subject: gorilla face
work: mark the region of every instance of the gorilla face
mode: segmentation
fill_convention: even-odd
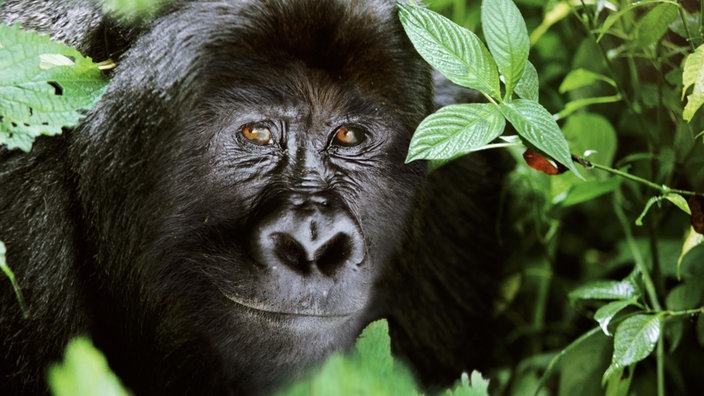
[[[85,230],[98,262],[96,300],[113,302],[118,309],[100,321],[105,336],[97,341],[129,384],[138,389],[145,373],[119,360],[133,361],[111,341],[118,337],[146,346],[167,363],[159,363],[160,386],[188,382],[200,374],[248,393],[289,377],[334,350],[350,344],[373,313],[373,288],[376,278],[403,237],[403,226],[422,176],[422,165],[403,165],[412,130],[431,107],[429,72],[409,45],[397,21],[393,1],[281,1],[189,2],[162,18],[126,53],[103,100],[72,136],[71,160],[78,178],[78,195],[90,226]]]

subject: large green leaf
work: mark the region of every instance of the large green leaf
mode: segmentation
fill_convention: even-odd
[[[653,350],[660,337],[662,324],[662,317],[658,315],[639,314],[631,317],[625,320],[618,326],[614,336],[614,349],[611,365],[603,377],[605,381],[615,372],[646,358]]]
[[[694,86],[691,94],[687,96],[687,103],[684,109],[683,115],[684,121],[691,121],[695,113],[704,103],[704,45],[701,45],[691,54],[685,60],[683,72],[683,85],[682,96],[683,98],[690,86]]]
[[[483,0],[481,12],[482,25],[485,38],[490,51],[494,58],[506,86],[506,96],[508,99],[523,75],[530,48],[530,43],[525,22],[520,12],[512,0]]]
[[[495,63],[486,47],[476,35],[470,31],[457,25],[446,18],[432,11],[415,6],[399,3],[399,17],[408,36],[418,52],[427,62],[456,84],[475,89],[495,98],[500,98],[500,86],[497,68]]]
[[[556,160],[581,177],[572,159],[569,146],[554,118],[544,107],[535,101],[522,99],[518,99],[509,103],[502,103],[501,110],[505,117],[514,127],[520,136],[540,151]]]
[[[493,140],[501,134],[505,126],[504,118],[500,111],[498,106],[491,104],[461,104],[447,106],[426,118],[417,129],[410,144],[407,160],[408,162],[419,159],[451,159],[470,152],[485,145]]]
[[[76,50],[32,32],[25,32],[14,26],[0,25],[0,105],[0,144],[5,144],[10,148],[19,148],[28,152],[35,138],[40,135],[55,135],[61,132],[62,127],[71,127],[77,125],[82,116],[77,110],[88,108],[95,104],[102,94],[107,82],[97,67],[89,58],[85,58]]]

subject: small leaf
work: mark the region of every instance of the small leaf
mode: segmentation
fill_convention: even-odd
[[[610,368],[616,369],[620,369],[633,364],[647,357],[653,350],[660,337],[662,324],[662,319],[660,315],[652,315],[640,314],[628,318],[621,323],[617,328],[614,337],[614,351]]]
[[[626,279],[621,281],[600,281],[587,285],[578,288],[569,293],[569,299],[593,299],[616,300],[628,300],[640,297],[640,292],[635,284],[630,279]]]
[[[447,106],[426,118],[419,126],[414,135],[410,144],[407,162],[419,159],[451,159],[470,152],[475,149],[485,145],[496,138],[504,131],[505,121],[498,107],[492,104],[461,104]]]
[[[690,122],[695,113],[704,103],[704,45],[700,45],[693,53],[688,55],[684,63],[683,74],[683,85],[682,96],[683,98],[690,86],[694,86],[691,94],[687,96],[687,102],[683,114],[684,120]]]
[[[616,88],[616,82],[612,79],[604,75],[587,70],[587,69],[580,68],[570,71],[564,78],[559,88],[559,93],[565,93],[569,91],[584,87],[587,87],[592,85],[598,81],[604,82]]]
[[[515,89],[516,94],[523,99],[538,101],[539,99],[539,79],[537,71],[531,62],[527,62],[524,72]]]
[[[398,3],[400,20],[409,38],[420,55],[432,66],[453,82],[464,87],[472,88],[498,99],[500,95],[500,85],[497,67],[488,50],[478,37],[470,31],[461,27],[444,17],[432,11],[412,5]]]
[[[618,300],[604,305],[597,310],[594,315],[594,320],[596,320],[604,333],[607,336],[611,335],[607,328],[613,317],[625,308],[636,303],[637,299],[635,298],[626,300]]]
[[[520,12],[512,0],[483,0],[481,7],[481,18],[483,31],[489,49],[495,60],[506,86],[506,97],[510,98],[511,94],[523,75],[528,58],[530,43],[525,22]]]
[[[14,273],[6,263],[6,248],[3,242],[0,240],[0,268],[10,282],[11,284],[17,300],[24,317],[26,318],[30,315],[20,288],[18,284]]]
[[[640,48],[645,47],[659,40],[667,31],[670,24],[675,21],[678,15],[678,7],[670,3],[663,3],[656,6],[640,19],[638,25],[636,45]]]
[[[501,110],[505,117],[514,127],[520,136],[541,152],[548,155],[572,171],[578,176],[581,177],[572,159],[568,144],[559,127],[550,113],[541,105],[534,101],[522,99],[518,99],[512,102],[501,104]]]
[[[105,358],[101,352],[94,348],[90,341],[83,338],[78,338],[71,341],[66,348],[64,362],[51,367],[49,371],[49,384],[54,396],[98,395],[119,396],[125,396],[129,393],[123,388],[119,380],[110,369]]]
[[[683,261],[685,256],[693,249],[698,246],[704,243],[704,235],[695,231],[694,227],[690,227],[690,230],[683,244],[681,252],[677,262],[677,278],[679,279],[681,274],[680,273],[681,265]]]

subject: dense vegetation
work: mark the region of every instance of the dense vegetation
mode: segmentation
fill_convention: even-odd
[[[698,109],[704,102],[704,25],[700,1],[626,1],[483,0],[434,0],[429,6],[461,25],[412,4],[399,6],[401,19],[418,51],[455,83],[481,91],[487,102],[446,107],[423,122],[412,143],[407,160],[432,159],[432,166],[481,149],[506,149],[516,158],[516,168],[509,177],[505,216],[515,225],[514,236],[504,244],[514,252],[496,315],[505,334],[494,358],[498,368],[482,374],[491,381],[491,394],[625,395],[630,394],[700,394],[704,388],[704,246],[704,117]],[[37,71],[23,66],[0,69],[0,143],[28,150],[35,135],[56,133],[79,120],[75,109],[88,107],[101,93],[101,79],[91,79],[85,96],[62,95],[61,85],[96,77],[97,68],[87,64],[76,54],[38,37],[20,37],[16,29],[0,26],[0,37],[36,50],[44,59]],[[372,388],[384,395],[417,391],[407,371],[391,360],[384,323],[377,323],[362,337],[356,351],[347,357],[334,356],[318,375],[291,388],[286,394],[321,394],[333,384],[341,392]],[[51,373],[56,392],[73,392],[71,374],[97,366],[80,361],[98,361],[87,343],[79,342],[63,367]],[[67,106],[60,114],[31,113],[32,119],[15,119],[29,112],[12,103],[25,103],[10,86],[34,78],[39,91],[32,93],[33,108]],[[484,394],[486,384],[477,373],[464,377],[454,394]],[[0,47],[0,64],[10,65],[17,59],[7,47]],[[0,267],[11,277],[0,242]],[[109,375],[105,382],[95,381],[94,386],[118,387]]]

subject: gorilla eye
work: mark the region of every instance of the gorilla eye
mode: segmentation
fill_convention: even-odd
[[[359,127],[353,126],[342,126],[335,132],[334,143],[339,146],[347,147],[351,147],[356,146],[362,143],[365,139],[366,135],[363,129]]]
[[[268,145],[273,143],[273,134],[271,130],[268,126],[260,124],[248,124],[243,127],[241,131],[242,136],[249,141],[254,144],[262,146]]]

